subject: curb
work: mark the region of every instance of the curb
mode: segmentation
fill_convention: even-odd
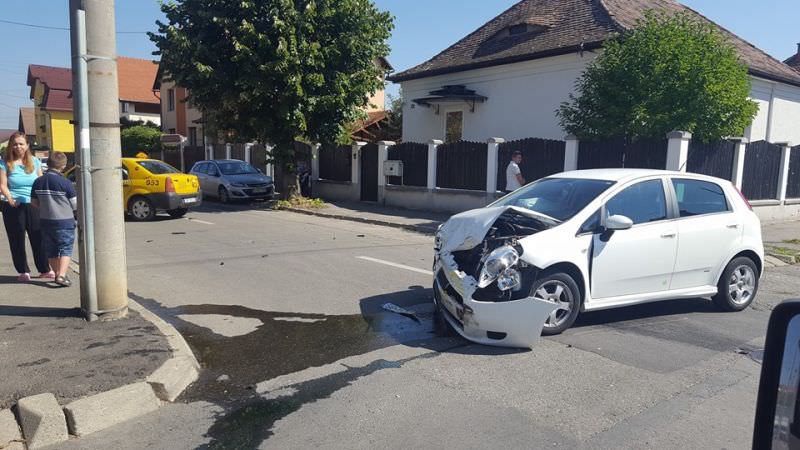
[[[46,413],[56,417],[72,436],[81,437],[110,427],[154,411],[165,404],[172,402],[193,382],[199,377],[200,365],[186,341],[174,327],[132,299],[129,299],[129,307],[155,326],[165,337],[172,353],[171,357],[143,381],[127,384],[111,390],[78,399],[67,405],[48,405]],[[18,426],[24,436],[35,436],[37,431],[26,426],[27,421],[17,418],[17,420],[4,420],[1,424],[10,430],[0,429],[0,437],[9,437],[9,442],[0,442],[0,449],[22,448],[24,442],[29,442],[30,438],[24,439],[14,438],[19,432],[12,429]],[[30,396],[19,400],[14,408],[19,409],[20,402],[39,396]],[[79,268],[71,263],[71,269],[79,274]],[[9,413],[2,416],[8,419]],[[5,422],[13,423],[13,427]]]
[[[327,218],[377,225],[391,227],[433,236],[436,232],[436,226],[427,225],[400,224],[400,223],[376,219],[371,219],[363,217],[345,215],[320,212],[316,211],[290,207],[285,207],[280,210],[302,214]]]

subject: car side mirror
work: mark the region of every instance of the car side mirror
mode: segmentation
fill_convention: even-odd
[[[794,448],[800,437],[800,400],[798,396],[800,385],[800,299],[785,300],[773,310],[770,316],[764,349],[754,424],[753,449]]]
[[[613,215],[606,218],[605,225],[606,230],[614,231],[618,231],[630,229],[633,225],[633,221],[629,218],[625,216],[621,215]]]

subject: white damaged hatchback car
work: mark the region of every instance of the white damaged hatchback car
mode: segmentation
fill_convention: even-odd
[[[751,304],[756,295],[763,268],[763,250],[760,222],[747,201],[729,181],[697,174],[637,169],[600,169],[560,173],[531,183],[488,206],[456,215],[441,226],[435,238],[434,299],[440,326],[446,322],[464,337],[478,343],[515,347],[531,347],[541,334],[558,334],[571,326],[581,311],[592,311],[668,299],[710,297],[723,311],[741,311]]]

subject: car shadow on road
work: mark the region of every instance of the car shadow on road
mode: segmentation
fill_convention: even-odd
[[[198,212],[214,214],[220,214],[233,212],[250,211],[274,211],[273,206],[276,200],[235,200],[225,204],[215,200],[209,200],[208,197],[205,197],[202,204],[198,206],[190,208],[189,212]]]
[[[626,322],[659,317],[700,313],[710,313],[725,314],[708,299],[700,298],[669,300],[598,311],[581,312],[572,328],[576,328],[601,325],[609,325],[622,322]]]

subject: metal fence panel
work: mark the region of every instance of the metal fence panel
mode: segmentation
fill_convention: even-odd
[[[226,159],[226,145],[224,144],[214,144],[213,147],[213,156],[215,160],[219,160]]]
[[[460,141],[453,143],[440,145],[438,149],[437,162],[437,187],[443,188],[477,190],[485,190],[487,174],[487,144],[467,141]]]
[[[172,166],[180,170],[181,166],[181,161],[180,152],[179,148],[165,148],[163,151],[163,161]]]
[[[787,198],[800,198],[800,145],[799,145],[792,148],[790,153],[789,172],[787,190]]]
[[[506,187],[506,170],[514,151],[521,151],[523,158],[520,168],[523,177],[529,182],[563,171],[565,154],[565,142],[561,141],[536,138],[525,139],[507,142],[500,144],[498,152],[497,191],[504,191]]]
[[[352,173],[352,147],[348,145],[335,145],[325,144],[320,147],[319,154],[319,167],[321,179],[336,181],[350,182]]]
[[[403,161],[403,177],[388,177],[388,184],[424,187],[428,186],[427,185],[428,155],[428,146],[425,144],[407,142],[388,147],[388,159]],[[378,170],[384,170],[380,166]]]
[[[267,154],[266,147],[260,144],[256,144],[251,147],[251,165],[265,172],[266,174],[267,158],[268,160]]]
[[[245,159],[245,144],[233,144],[231,150],[231,158],[244,161]]]
[[[736,143],[729,140],[723,140],[706,143],[696,140],[692,140],[689,147],[686,168],[688,172],[703,174],[728,180],[732,180],[734,159]]]
[[[201,146],[185,146],[184,149],[184,153],[185,171],[188,172],[190,171],[196,162],[200,161],[205,160],[205,148]]]
[[[764,141],[759,141],[748,144],[745,154],[742,185],[742,192],[748,200],[776,199],[778,192],[778,180],[780,172],[781,147]]]

